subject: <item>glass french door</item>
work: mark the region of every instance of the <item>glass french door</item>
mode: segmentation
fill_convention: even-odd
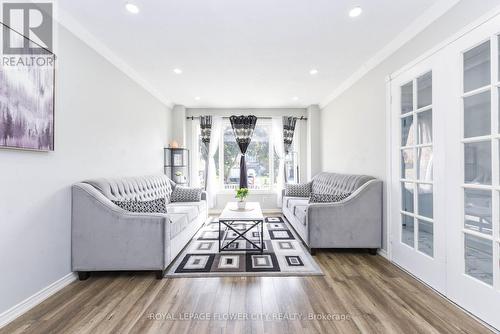
[[[447,68],[451,75],[448,79],[454,83],[448,105],[449,115],[447,151],[450,159],[449,170],[448,190],[450,194],[448,206],[449,210],[450,231],[447,250],[447,269],[448,273],[447,288],[449,297],[469,311],[493,326],[500,329],[500,263],[499,255],[500,246],[500,131],[499,91],[500,87],[499,59],[500,55],[499,46],[500,18],[498,17],[458,40],[442,56],[448,58]]]
[[[435,155],[436,144],[439,149],[440,136],[434,131],[434,124],[439,118],[440,111],[434,100],[436,85],[434,63],[429,61],[416,67],[394,80],[391,85],[392,97],[392,158],[392,186],[396,188],[392,191],[391,204],[392,223],[391,230],[391,253],[393,261],[414,274],[439,291],[444,290],[445,280],[444,247],[442,229],[443,223],[440,210],[435,204],[439,189],[435,183],[436,176],[440,174],[440,162]]]
[[[390,204],[390,255],[392,260],[465,309],[495,328],[500,329],[500,68],[500,15],[497,15],[446,45],[412,67],[393,76],[390,82],[391,102],[390,126],[391,130]]]

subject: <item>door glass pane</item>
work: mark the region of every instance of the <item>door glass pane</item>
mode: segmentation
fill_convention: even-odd
[[[418,184],[418,215],[426,217],[433,218],[433,186],[425,184]]]
[[[465,234],[465,273],[488,284],[492,285],[493,279],[493,269],[492,252],[493,248],[492,241],[468,234]]]
[[[404,114],[413,111],[413,82],[409,82],[401,87],[401,113]]]
[[[465,183],[490,185],[492,177],[491,148],[491,142],[489,141],[482,142],[466,143],[464,148],[465,178]]]
[[[432,143],[432,135],[433,137],[432,130],[432,110],[428,110],[428,111],[418,113],[417,117],[418,129],[418,144],[428,144]]]
[[[418,220],[418,250],[432,257],[433,255],[433,224],[422,220]]]
[[[414,137],[413,128],[413,116],[409,116],[402,119],[401,124],[402,136],[402,140],[401,145],[404,146],[410,146],[414,144],[414,142],[413,135]]]
[[[490,42],[488,41],[464,53],[464,93],[490,84]]]
[[[492,234],[492,192],[488,190],[469,189],[465,189],[465,194],[464,198],[465,202],[465,228],[471,230],[490,235]]]
[[[412,247],[414,247],[414,218],[406,215],[402,215],[402,230],[401,241],[406,244]]]
[[[409,213],[414,213],[414,184],[412,183],[402,183],[402,210]]]
[[[418,180],[429,182],[433,180],[433,152],[432,147],[423,147],[418,149],[418,155],[417,159],[418,165]]]
[[[422,76],[417,79],[417,107],[419,109],[432,104],[432,71]]]
[[[490,90],[482,93],[464,98],[464,134],[465,138],[482,136],[491,134],[491,97]]]
[[[416,176],[415,170],[414,155],[414,150],[412,149],[404,149],[406,150],[402,150],[402,161],[401,168],[402,166],[401,174],[401,178],[409,180],[414,180]]]

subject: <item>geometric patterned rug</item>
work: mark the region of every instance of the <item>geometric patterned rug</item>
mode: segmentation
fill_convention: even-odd
[[[234,251],[225,251],[219,252],[219,237],[227,233],[231,240],[235,234],[233,231],[227,230],[222,223],[220,232],[218,220],[209,221],[199,230],[187,246],[170,266],[165,277],[210,277],[233,276],[304,276],[323,275],[322,271],[306,249],[291,227],[280,217],[267,217],[264,222],[263,231],[264,251],[237,250],[255,248],[252,244],[245,240],[238,240],[228,245]],[[246,237],[255,243],[260,244],[260,225],[245,234]],[[252,224],[244,222],[236,222],[232,225],[239,231],[243,231]]]

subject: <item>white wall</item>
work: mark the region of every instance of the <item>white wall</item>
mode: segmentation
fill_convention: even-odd
[[[460,30],[462,28],[499,4],[497,0],[462,0],[458,4],[382,63],[368,73],[359,81],[321,110],[322,155],[322,170],[346,173],[355,173],[372,175],[386,181],[386,164],[388,159],[386,149],[386,103],[385,78],[390,74]],[[386,239],[383,246],[386,248]]]
[[[308,149],[305,157],[307,157],[306,161],[307,167],[307,180],[311,180],[315,175],[321,172],[322,163],[321,150],[321,113],[320,109],[318,105],[311,105],[307,110],[307,115],[308,119],[307,126],[307,138],[306,140]]]
[[[170,110],[108,62],[63,28],[59,28],[57,80],[56,88],[55,151],[48,153],[8,150],[0,150],[0,269],[0,314],[40,290],[71,272],[70,263],[71,184],[89,178],[162,173],[163,160],[162,149],[167,142],[171,119]]]

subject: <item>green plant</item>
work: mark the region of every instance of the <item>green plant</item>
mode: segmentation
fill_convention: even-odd
[[[248,188],[240,188],[236,190],[236,193],[235,198],[239,199],[240,201],[244,201],[247,196],[248,196],[249,192]]]
[[[182,172],[180,171],[176,171],[175,174],[175,176],[182,176]]]

